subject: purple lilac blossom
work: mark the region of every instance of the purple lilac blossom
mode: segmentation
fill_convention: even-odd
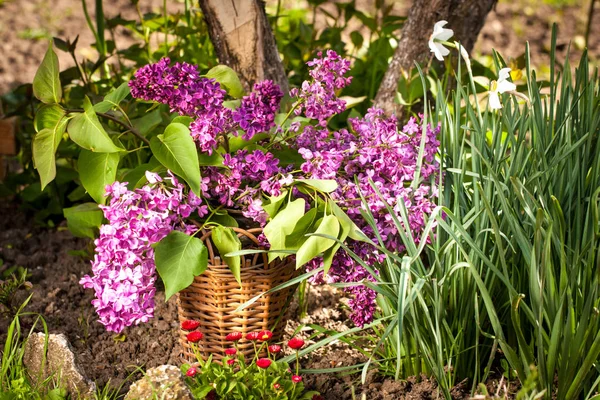
[[[279,108],[280,101],[284,97],[280,87],[269,80],[265,80],[254,85],[253,92],[249,95],[242,98],[240,106],[232,113],[233,121],[238,124],[239,128],[244,131],[243,140],[249,140],[257,133],[267,132],[274,126],[275,116]]]
[[[171,66],[169,58],[163,58],[158,63],[146,65],[138,70],[129,84],[133,97],[169,105],[171,112],[196,118],[190,125],[190,133],[202,152],[210,154],[219,147],[218,136],[230,133],[237,134],[237,130],[243,130],[243,139],[248,140],[258,133],[268,132],[274,125],[275,116],[278,110],[283,94],[278,86],[271,81],[265,80],[254,85],[254,91],[249,95],[242,98],[240,106],[233,111],[223,105],[226,93],[215,80],[200,76],[197,66],[186,63],[176,63]]]
[[[86,275],[80,281],[84,288],[94,288],[96,297],[92,302],[101,322],[109,331],[120,332],[126,327],[148,321],[153,316],[156,273],[155,274],[154,251],[151,245],[159,241],[176,228],[189,234],[195,231],[195,226],[183,224],[182,219],[188,217],[195,211],[201,217],[208,213],[207,205],[202,205],[202,200],[192,193],[184,194],[184,187],[171,173],[164,179],[156,174],[147,172],[146,176],[149,184],[133,191],[127,189],[126,183],[117,182],[106,187],[106,195],[110,197],[109,205],[100,206],[108,223],[101,226],[99,238],[95,240],[95,255],[92,264],[93,276]]]
[[[333,51],[328,49],[325,56],[319,51],[318,57],[306,63],[311,68],[310,73],[313,81],[304,81],[299,89],[295,88],[290,91],[290,96],[298,99],[294,112],[298,115],[304,114],[307,118],[318,120],[321,127],[325,127],[329,118],[344,111],[346,102],[336,96],[335,91],[341,89],[350,84],[352,78],[343,76],[350,70],[350,61],[343,58]]]
[[[301,167],[306,176],[315,179],[336,179],[339,188],[331,195],[368,237],[375,240],[374,233],[361,216],[360,212],[363,207],[359,193],[363,194],[376,221],[377,229],[383,240],[382,245],[391,250],[400,252],[405,249],[395,224],[386,207],[388,204],[399,216],[402,206],[406,207],[410,229],[417,241],[425,226],[427,217],[435,207],[433,200],[438,193],[426,183],[434,178],[439,168],[435,158],[439,145],[437,138],[440,127],[433,129],[429,125],[424,131],[414,117],[399,131],[395,117],[386,118],[381,110],[371,108],[363,119],[356,118],[350,120],[354,134],[344,130],[325,136],[322,130],[307,127],[298,137],[299,152],[305,161]],[[327,276],[317,275],[314,282],[357,282],[363,280],[374,280],[365,269],[341,251],[335,257]],[[354,296],[349,304],[352,309],[351,319],[360,326],[371,321],[375,310],[375,292],[362,285],[349,287],[345,290]],[[380,260],[373,248],[358,242],[350,242],[349,247],[364,260],[370,264]],[[410,186],[415,176],[422,131],[426,135],[420,185],[414,191]],[[321,265],[321,259],[312,260],[308,268],[313,269]],[[371,186],[369,179],[373,181],[380,195]]]

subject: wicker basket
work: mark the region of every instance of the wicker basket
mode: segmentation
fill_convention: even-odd
[[[285,326],[284,316],[287,306],[296,289],[296,285],[260,297],[257,301],[240,312],[234,312],[239,306],[256,296],[291,279],[297,275],[293,259],[287,258],[282,261],[275,261],[269,264],[266,253],[241,256],[241,288],[229,268],[219,257],[210,239],[211,232],[207,231],[201,238],[208,248],[208,266],[205,272],[195,278],[192,285],[178,294],[178,312],[180,321],[191,319],[201,322],[199,330],[204,334],[203,340],[193,345],[205,360],[211,354],[217,362],[224,357],[224,350],[232,346],[231,342],[226,341],[227,334],[238,331],[244,334],[268,329],[273,331],[272,343],[280,340]],[[260,228],[246,230],[233,228],[242,242],[244,249],[253,249],[260,248],[256,235],[262,232]],[[190,344],[186,339],[187,331],[180,330],[180,340],[183,362],[194,363],[197,359]],[[247,357],[254,356],[254,347],[252,342],[242,339],[238,344],[238,349]]]

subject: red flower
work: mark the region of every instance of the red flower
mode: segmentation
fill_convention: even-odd
[[[198,331],[194,331],[189,333],[188,333],[186,337],[189,342],[195,343],[199,341],[203,338],[203,333]]]
[[[235,342],[240,340],[241,339],[242,339],[243,334],[240,332],[232,332],[227,335],[226,338],[227,341],[231,341]]]
[[[278,383],[274,383],[273,386],[273,387],[275,390],[279,390],[281,387],[282,386]]]
[[[181,323],[181,327],[183,330],[192,331],[199,327],[200,325],[201,324],[197,321],[191,320],[186,320]]]
[[[197,373],[197,368],[193,367],[192,367],[188,369],[186,373],[186,376],[190,377],[194,377]]]
[[[292,380],[294,383],[298,383],[302,381],[302,377],[298,375],[294,375],[292,376]]]
[[[254,341],[259,339],[259,332],[249,332],[251,333],[247,333],[245,338],[248,340]]]
[[[270,359],[266,358],[261,358],[256,361],[257,366],[260,368],[266,369],[267,368],[271,365],[272,361]]]
[[[303,339],[301,338],[293,338],[289,340],[288,345],[291,348],[296,350],[301,349],[304,345],[305,343]]]
[[[268,349],[270,353],[272,353],[276,354],[280,352],[281,352],[281,347],[282,346],[274,344],[276,345],[272,345],[268,346]]]
[[[235,355],[237,353],[237,349],[233,348],[229,348],[225,350],[225,354],[229,356]]]
[[[237,361],[234,359],[228,359],[227,362],[228,365],[232,365]]]
[[[273,334],[271,331],[267,330],[262,330],[264,331],[259,332],[258,337],[259,340],[264,342],[269,340],[272,338]]]

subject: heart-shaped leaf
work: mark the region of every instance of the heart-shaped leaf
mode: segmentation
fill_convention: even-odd
[[[104,204],[106,200],[105,193],[105,187],[114,183],[120,158],[119,153],[96,153],[86,150],[82,150],[79,157],[78,162],[79,177],[83,186],[90,195],[97,203]]]
[[[173,295],[191,285],[195,277],[201,274],[206,270],[208,263],[208,253],[207,249],[200,239],[186,234],[179,231],[172,231],[158,243],[155,249],[155,260],[156,268],[165,285],[165,296],[167,301]]]
[[[187,182],[192,190],[197,196],[201,196],[200,183],[201,179],[198,156],[195,143],[190,135],[189,129],[184,125],[180,123],[172,123],[167,126],[164,133],[153,138],[150,142],[151,149],[155,157],[167,168]]]

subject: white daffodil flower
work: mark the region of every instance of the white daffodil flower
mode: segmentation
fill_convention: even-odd
[[[440,42],[445,42],[451,38],[454,33],[452,29],[443,28],[447,23],[447,21],[443,20],[438,22],[434,25],[434,30],[430,37],[429,41],[429,45],[430,51],[434,53],[435,57],[440,61],[443,61],[444,56],[448,55],[450,51]]]
[[[504,68],[499,71],[498,81],[491,81],[489,96],[489,104],[491,109],[497,110],[502,108],[500,101],[499,95],[508,92],[514,92],[516,89],[516,85],[513,83],[507,80],[510,75],[511,68]]]

